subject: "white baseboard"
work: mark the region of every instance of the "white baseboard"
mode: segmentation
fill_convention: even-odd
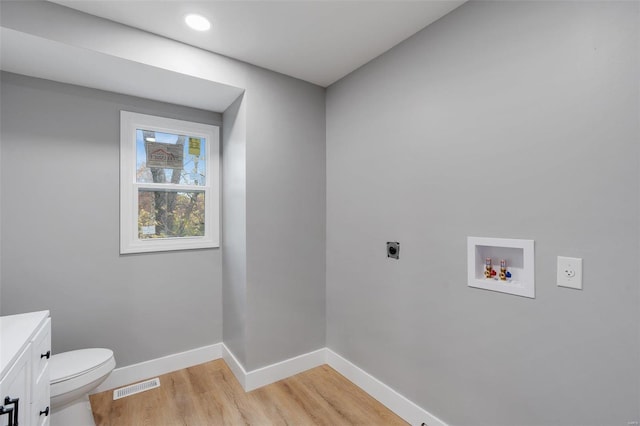
[[[124,386],[139,381],[178,370],[214,360],[222,357],[222,343],[218,343],[211,345],[202,347],[171,355],[123,367],[114,369],[110,376],[97,388],[90,393],[96,393]]]
[[[448,426],[445,422],[425,410],[351,362],[328,348],[324,348],[257,369],[247,372],[231,351],[222,343],[211,345],[116,369],[112,373],[92,394],[130,384],[142,380],[217,359],[223,358],[243,388],[247,392],[289,377],[320,365],[327,364],[344,376],[403,419],[412,425],[419,426],[424,423],[428,426]]]
[[[424,423],[428,426],[447,426],[447,424],[435,416],[420,407],[405,397],[338,354],[327,348],[326,351],[326,363],[403,419],[412,425],[420,426]]]
[[[222,357],[244,390],[246,391],[246,379],[247,373],[242,365],[224,343],[222,343]]]
[[[326,349],[322,348],[312,352],[295,357],[267,366],[248,372],[246,377],[245,388],[247,392],[278,381],[326,363]]]
[[[275,382],[326,363],[410,424],[419,426],[424,423],[428,426],[448,426],[445,422],[425,410],[354,364],[328,348],[324,348],[248,372],[244,368],[229,349],[223,344],[222,352],[225,360],[245,391],[249,391]]]
[[[258,388],[278,381],[326,363],[325,358],[326,349],[324,348],[305,354],[247,372],[231,351],[223,344],[223,358],[234,374],[246,392],[253,390]]]

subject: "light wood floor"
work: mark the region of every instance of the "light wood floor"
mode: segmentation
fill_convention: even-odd
[[[329,366],[324,365],[250,392],[245,393],[224,360],[214,361],[160,376],[161,387],[113,401],[111,390],[90,396],[94,418],[97,426],[123,426],[127,425],[172,426],[176,425],[197,426],[224,425],[332,425],[407,425],[404,421]]]

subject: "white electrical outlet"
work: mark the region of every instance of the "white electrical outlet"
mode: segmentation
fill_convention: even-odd
[[[582,289],[582,258],[573,258],[558,256],[557,261],[557,285],[559,286],[577,289]]]

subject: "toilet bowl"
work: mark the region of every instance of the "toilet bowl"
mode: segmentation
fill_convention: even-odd
[[[66,352],[53,355],[50,361],[50,390],[52,411],[62,408],[84,397],[104,381],[115,367],[115,359],[111,350],[100,348],[93,348]]]

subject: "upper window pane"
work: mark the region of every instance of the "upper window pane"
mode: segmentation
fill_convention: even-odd
[[[136,182],[141,183],[164,183],[185,185],[202,186],[206,185],[206,142],[205,138],[193,136],[173,134],[150,130],[136,129]]]

